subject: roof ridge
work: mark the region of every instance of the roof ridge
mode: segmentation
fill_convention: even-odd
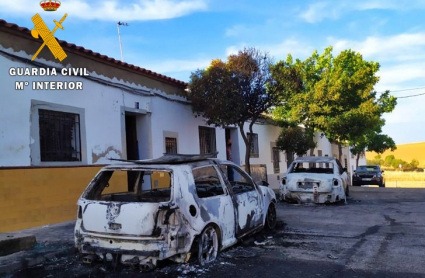
[[[181,86],[185,86],[189,85],[185,82],[162,74],[140,67],[135,65],[120,61],[103,54],[87,49],[82,46],[74,45],[76,44],[68,43],[67,41],[56,38],[59,44],[78,51],[82,53],[91,55],[95,57],[103,60],[109,63],[118,64],[123,66],[140,72],[147,75],[157,78],[162,79],[168,82],[174,83]],[[3,19],[0,19],[0,26],[4,26],[11,29],[16,30],[23,33],[26,33],[31,36],[31,33],[29,29],[25,27],[22,27],[14,23],[10,23]]]

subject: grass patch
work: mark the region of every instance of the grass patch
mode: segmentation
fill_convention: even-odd
[[[412,172],[392,171],[386,171],[385,170],[384,175],[386,182],[393,181],[420,181],[425,182],[425,172]]]

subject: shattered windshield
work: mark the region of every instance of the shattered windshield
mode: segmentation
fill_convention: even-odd
[[[161,202],[170,200],[171,196],[171,173],[167,171],[157,170],[108,170],[100,172],[94,180],[92,185],[84,197],[90,200],[98,200],[122,202]]]
[[[289,173],[309,173],[328,174],[333,174],[334,172],[333,167],[334,169],[334,164],[331,162],[310,162],[307,161],[303,162],[295,162],[292,166],[289,171]]]

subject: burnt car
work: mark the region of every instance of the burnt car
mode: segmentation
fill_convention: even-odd
[[[331,203],[345,200],[349,193],[349,185],[347,171],[342,166],[338,159],[331,157],[321,157],[311,156],[309,157],[298,157],[292,162],[281,181],[280,188],[280,199],[286,201],[302,203],[308,202],[317,203]]]
[[[198,155],[166,155],[157,159],[128,162],[124,162],[103,167],[90,183],[78,201],[78,211],[75,229],[75,247],[84,255],[83,260],[88,263],[98,260],[110,261],[139,267],[144,271],[152,270],[160,260],[169,259],[176,262],[187,262],[191,255],[202,265],[215,260],[218,252],[235,244],[241,239],[266,227],[272,229],[276,224],[276,197],[273,190],[265,186],[256,184],[249,175],[238,166],[231,162]],[[233,177],[230,181],[228,175]]]
[[[380,187],[385,187],[385,178],[383,174],[384,172],[380,167],[379,165],[360,165],[354,172],[352,179],[353,186],[370,185],[377,185]]]

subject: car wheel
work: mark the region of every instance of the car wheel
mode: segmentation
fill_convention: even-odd
[[[379,187],[385,187],[385,185],[382,181],[379,185]]]
[[[219,243],[218,241],[218,237],[216,229],[212,226],[209,226],[204,229],[199,238],[198,245],[198,260],[199,264],[203,266],[204,265],[209,263],[215,260],[217,256]]]
[[[346,192],[345,193],[346,197],[349,197],[349,189],[350,185],[347,184],[346,188]]]
[[[271,230],[275,228],[277,220],[275,204],[273,202],[269,205],[268,209],[265,222],[265,227],[269,230]]]

